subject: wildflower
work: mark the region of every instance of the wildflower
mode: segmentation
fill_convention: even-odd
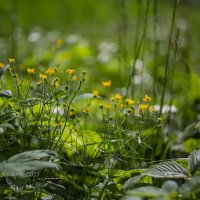
[[[139,106],[140,111],[143,111],[147,109],[148,108],[148,104],[140,104],[140,108]]]
[[[57,71],[53,68],[50,68],[50,67],[44,72],[47,74],[51,75],[55,73]]]
[[[35,73],[35,68],[28,68],[27,70],[28,74],[32,75],[33,74]]]
[[[77,80],[77,76],[73,76],[71,79],[72,81],[76,81]]]
[[[106,81],[102,82],[102,85],[105,87],[110,87],[111,85],[111,80]]]
[[[39,74],[39,78],[43,81],[47,80],[47,76],[42,74]]]
[[[142,101],[149,102],[151,101],[151,97],[147,96],[149,95],[144,95],[146,96],[142,99],[144,100]]]
[[[41,80],[37,82],[37,86],[41,86],[43,82]]]
[[[114,98],[110,98],[110,101],[113,102],[114,102]]]
[[[70,75],[74,75],[75,74],[75,70],[71,69],[67,69],[66,72],[66,73]]]
[[[116,100],[118,100],[119,101],[122,97],[122,95],[118,94],[115,95]]]
[[[118,106],[119,108],[123,108],[124,106],[124,104],[123,103],[119,103]]]
[[[0,69],[4,67],[4,64],[0,62]]]
[[[15,63],[15,59],[13,58],[9,58],[8,60],[10,64],[14,64]]]
[[[135,101],[131,99],[126,99],[125,101],[126,105],[134,105]]]
[[[60,87],[59,86],[59,80],[60,82],[59,78],[55,78],[53,81],[53,86],[56,88]]]
[[[89,113],[90,112],[90,108],[89,107],[85,107],[83,110],[84,113]]]
[[[98,96],[99,92],[98,90],[93,90],[92,93],[94,98],[96,98]]]
[[[149,108],[150,112],[154,113],[155,111],[155,107],[152,106]]]
[[[113,106],[111,104],[107,104],[104,106],[108,109],[109,109]]]

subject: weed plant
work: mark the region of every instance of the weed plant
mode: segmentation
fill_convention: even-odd
[[[199,167],[200,159],[199,140],[197,136],[200,126],[199,121],[195,121],[182,130],[182,123],[178,123],[180,118],[177,112],[175,93],[178,87],[175,87],[177,57],[180,57],[179,45],[180,29],[175,26],[178,1],[174,0],[172,13],[171,26],[164,56],[160,54],[158,35],[158,1],[137,1],[138,11],[136,26],[138,32],[135,34],[133,56],[131,54],[131,65],[129,61],[130,56],[126,39],[128,28],[127,4],[125,0],[120,1],[121,16],[120,27],[124,29],[120,33],[118,55],[119,66],[117,78],[112,79],[107,76],[99,79],[81,69],[70,67],[65,67],[61,64],[67,56],[79,62],[89,62],[82,59],[89,55],[87,47],[79,46],[71,47],[72,54],[60,48],[64,42],[59,38],[49,53],[50,57],[55,54],[52,63],[61,62],[46,68],[46,64],[51,61],[45,59],[35,67],[25,67],[21,68],[16,58],[9,58],[7,65],[0,63],[0,148],[1,154],[0,161],[0,199],[54,199],[58,200],[73,199],[106,199],[139,200],[149,199],[160,200],[187,200],[200,198],[200,187]],[[150,70],[153,80],[152,84],[145,82],[146,64],[146,53],[152,44],[153,51]],[[153,40],[148,42],[148,36],[150,13],[153,17]],[[141,77],[140,86],[136,81],[137,76]],[[141,21],[142,12],[144,12],[144,22]],[[164,67],[159,69],[161,61]],[[128,65],[128,74],[124,69]],[[41,65],[44,60],[45,65]]]

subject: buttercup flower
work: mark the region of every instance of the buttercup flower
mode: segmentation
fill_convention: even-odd
[[[144,100],[142,101],[149,102],[151,101],[151,97],[147,96],[149,95],[144,95],[146,96],[142,99]]]
[[[111,85],[111,80],[106,81],[102,82],[102,85],[105,87],[110,87]]]
[[[149,108],[150,112],[153,112],[151,113],[155,112],[155,107],[152,106]]]
[[[71,79],[72,81],[76,81],[77,80],[77,76],[73,76]]]
[[[47,76],[42,74],[39,74],[39,78],[43,81],[47,80]]]
[[[98,90],[93,90],[92,93],[94,95],[92,96],[96,98],[98,96],[99,92]]]
[[[71,75],[75,74],[75,70],[71,69],[67,69],[66,72],[67,74]]]
[[[4,64],[0,62],[0,69],[4,67]]]
[[[90,112],[90,108],[89,107],[85,107],[83,110],[84,113],[89,113]]]
[[[111,104],[107,104],[104,106],[108,109],[109,109],[113,106]]]
[[[135,101],[131,99],[126,99],[125,102],[127,105],[134,105]]]
[[[60,87],[59,86],[59,80],[60,82],[59,78],[55,78],[53,81],[53,86],[56,88]]]
[[[51,75],[55,73],[57,71],[53,68],[50,68],[50,67],[44,72],[47,74]]]
[[[27,70],[28,74],[32,74],[31,75],[35,73],[35,68],[28,68]]]
[[[120,100],[122,97],[122,95],[118,94],[115,95],[116,100]]]
[[[143,111],[147,109],[148,108],[148,104],[140,104],[140,108],[139,106],[140,111]]]

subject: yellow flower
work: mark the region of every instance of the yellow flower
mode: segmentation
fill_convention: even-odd
[[[144,95],[146,96],[142,99],[144,100],[142,101],[149,102],[151,101],[151,97],[147,96],[149,95]]]
[[[42,81],[41,80],[37,82],[37,86],[41,86],[42,85]]]
[[[71,69],[67,69],[66,72],[66,73],[70,75],[74,75],[75,74],[75,70]]]
[[[60,82],[59,78],[55,78],[53,81],[53,86],[56,88],[60,87],[59,86],[59,80]]]
[[[15,59],[13,58],[9,58],[8,60],[10,64],[14,64],[15,63]]]
[[[102,85],[105,87],[110,87],[111,85],[111,80],[106,81],[102,82]]]
[[[111,100],[109,101],[114,102],[114,98],[113,97],[109,99]]]
[[[77,76],[73,76],[71,79],[72,81],[76,81],[77,80]]]
[[[90,112],[90,108],[89,107],[85,107],[83,110],[84,113],[89,113]]]
[[[0,62],[0,69],[4,67],[4,64]]]
[[[120,100],[122,97],[122,95],[118,94],[115,95],[116,100]]]
[[[57,71],[53,68],[50,68],[50,67],[44,72],[47,74],[51,75],[55,73]]]
[[[142,111],[143,111],[147,109],[148,108],[148,104],[140,104],[140,108],[139,106],[141,112]]]
[[[150,112],[153,112],[151,113],[155,112],[155,107],[152,106],[149,108]]]
[[[125,102],[127,105],[134,105],[135,101],[131,99],[126,99]]]
[[[35,68],[28,68],[27,70],[28,74],[32,74],[31,75],[35,73]]]
[[[99,95],[99,91],[97,90],[93,90],[92,93],[94,98],[95,98]]]
[[[39,78],[43,81],[47,80],[47,76],[42,74],[39,74]]]
[[[108,109],[109,109],[113,106],[111,104],[107,104],[104,106]]]

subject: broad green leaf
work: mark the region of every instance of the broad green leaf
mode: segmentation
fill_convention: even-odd
[[[10,90],[1,90],[0,93],[0,97],[7,97],[11,98],[12,93],[11,92]]]
[[[175,181],[169,180],[167,181],[165,181],[162,186],[162,189],[168,193],[175,192],[176,192],[177,188],[178,190],[178,185]]]
[[[129,189],[134,187],[134,185],[138,183],[145,175],[141,174],[142,175],[138,175],[131,178],[127,180],[123,186],[123,191],[125,191]]]
[[[6,128],[10,129],[14,131],[15,129],[11,124],[5,123],[4,124],[0,124],[1,129],[2,128]]]
[[[6,161],[4,161],[1,163],[0,164],[0,172],[1,172],[3,176],[20,176],[24,174],[24,173],[28,171],[39,170],[46,168],[58,168],[58,166],[56,163],[45,160],[40,160],[50,158],[52,159],[56,157],[56,153],[52,151],[48,150],[35,150],[33,151],[29,151],[18,154],[13,156]]]
[[[182,185],[180,187],[178,191],[180,193],[185,197],[190,195],[193,194],[198,191],[199,193],[200,191],[200,176],[196,176],[194,177],[193,177]]]
[[[192,174],[194,174],[200,167],[200,149],[197,149],[195,150],[189,155],[188,160],[189,158],[188,162],[188,166],[191,173]]]
[[[183,142],[183,147],[185,152],[189,153],[196,149],[200,147],[200,139],[190,138],[188,139],[187,140]]]
[[[136,196],[149,198],[160,197],[164,197],[167,193],[159,188],[158,187],[150,186],[143,186],[145,187],[141,187],[128,191],[127,190],[127,194],[130,196]]]
[[[167,162],[162,162],[153,166],[150,168],[144,173],[142,174],[145,175],[150,176],[156,178],[185,178],[189,176],[189,175],[188,171],[179,164],[177,162],[173,161],[165,161]]]

